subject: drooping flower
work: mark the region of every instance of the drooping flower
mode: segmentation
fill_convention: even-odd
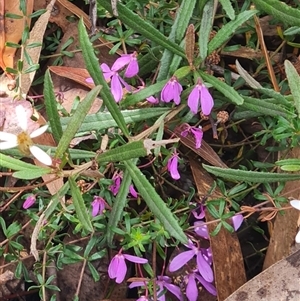
[[[205,209],[206,207],[202,204],[201,203],[199,207],[192,210],[192,212],[193,216],[197,219],[203,219],[205,216]]]
[[[94,196],[93,202],[91,203],[92,207],[92,216],[94,217],[98,215],[102,215],[104,210],[105,210],[105,206],[106,202],[105,201],[102,197],[98,196]]]
[[[200,127],[197,127],[191,126],[188,124],[184,124],[184,128],[182,132],[181,133],[182,136],[185,137],[190,133],[194,136],[195,142],[195,148],[197,149],[201,147],[202,137],[203,139],[203,133],[201,125]]]
[[[158,276],[156,280],[156,284],[158,287],[158,291],[156,292],[158,301],[166,301],[165,294],[162,294],[163,290],[165,289],[172,293],[173,295],[177,297],[178,300],[183,301],[183,295],[181,291],[180,287],[176,286],[177,285],[172,284],[171,278],[167,276]],[[145,286],[145,282],[139,281],[135,281],[137,282],[132,282],[129,286],[129,288],[139,287],[143,287]]]
[[[109,67],[107,64],[104,63],[100,65],[100,67],[103,73],[103,75],[106,81],[107,81],[111,80],[111,92],[114,98],[117,103],[122,99],[123,95],[123,91],[122,84],[126,89],[126,90],[130,92],[131,91],[130,87],[122,78],[115,69]],[[93,83],[93,79],[91,78],[87,78],[86,81],[88,83]]]
[[[138,196],[138,194],[133,185],[131,184],[129,187],[129,193],[135,198],[139,197]]]
[[[120,174],[121,173],[115,173],[112,178],[113,182],[113,183],[109,188],[111,192],[112,192],[114,196],[116,196],[120,188],[122,178]]]
[[[182,91],[183,90],[181,85],[177,80],[176,76],[173,76],[166,84],[163,88],[161,92],[161,100],[164,102],[169,102],[174,99],[174,103],[177,105],[181,104],[180,103],[180,95]]]
[[[201,109],[204,115],[208,115],[210,114],[214,104],[214,101],[207,87],[202,83],[200,79],[199,79],[197,83],[189,95],[187,103],[191,111],[195,114],[198,112],[199,106],[199,100],[201,104]]]
[[[151,103],[154,104],[160,103],[159,102],[158,98],[153,97],[155,96],[149,96],[151,97],[147,97],[146,100]]]
[[[144,264],[148,262],[148,260],[140,257],[126,254],[122,254],[122,252],[119,252],[118,254],[113,257],[109,265],[108,270],[108,274],[111,279],[115,279],[116,283],[122,283],[126,275],[127,271],[127,267],[125,261],[125,259],[134,263]]]
[[[171,177],[175,180],[176,180],[180,179],[180,175],[178,171],[178,154],[175,150],[172,156],[168,159],[167,168],[170,173]]]
[[[216,289],[212,284],[208,282],[202,277],[195,272],[197,271],[194,271],[185,276],[186,288],[186,295],[188,300],[191,301],[196,301],[198,298],[198,292],[199,290],[196,283],[196,279],[199,281],[208,292],[215,296],[217,295],[216,290]]]
[[[232,223],[235,231],[237,231],[240,227],[244,220],[244,218],[242,214],[235,214],[235,215],[231,217]]]
[[[112,67],[112,70],[117,71],[118,71],[127,65],[127,67],[125,70],[124,76],[128,78],[134,77],[134,76],[138,74],[139,70],[139,68],[137,60],[137,53],[135,52],[131,54],[124,54],[115,61]]]
[[[24,208],[22,209],[27,209],[31,207],[34,204],[36,200],[36,196],[34,195],[29,195],[24,202],[22,206]]]
[[[172,272],[176,271],[189,261],[196,255],[197,267],[200,274],[206,281],[211,282],[214,280],[212,268],[203,255],[202,250],[195,246],[194,245],[190,240],[188,244],[188,245],[185,246],[192,250],[182,252],[174,257],[170,264],[169,268],[170,272]],[[205,253],[204,255],[207,257]]]
[[[298,210],[300,210],[300,200],[291,200],[290,203],[291,206]],[[300,243],[300,228],[295,238],[296,243]]]
[[[52,161],[51,157],[45,152],[41,149],[33,144],[32,138],[35,138],[43,134],[47,129],[49,125],[45,125],[30,133],[27,132],[28,128],[27,117],[26,112],[24,106],[19,105],[15,108],[17,119],[18,125],[20,129],[19,134],[14,134],[0,131],[0,150],[10,149],[11,148],[18,147],[21,152],[26,155],[32,154],[37,160],[46,165],[51,165]]]

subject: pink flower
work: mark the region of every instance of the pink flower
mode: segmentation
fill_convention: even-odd
[[[94,196],[94,199],[91,205],[92,205],[92,216],[94,217],[98,215],[102,215],[104,210],[105,210],[105,204],[106,204],[104,199],[103,198],[98,196]]]
[[[28,196],[24,202],[22,207],[24,208],[22,209],[27,209],[29,208],[35,203],[36,199],[35,195],[31,195],[29,196]]]
[[[116,70],[112,68],[110,70],[110,67],[106,64],[104,63],[100,65],[100,67],[103,73],[103,75],[106,81],[112,80],[111,81],[111,92],[114,98],[117,103],[122,99],[123,95],[123,91],[122,84],[126,89],[126,90],[130,92],[131,90],[130,86],[121,78]],[[92,78],[88,78],[87,77],[86,82],[90,83],[94,83]]]
[[[204,205],[200,204],[201,205],[193,210],[192,211],[193,216],[197,219],[203,219],[205,216],[205,209],[206,207]]]
[[[196,256],[197,266],[199,272],[204,279],[208,282],[212,282],[214,278],[213,276],[213,272],[209,262],[207,261],[210,261],[209,254],[207,251],[203,252],[202,249],[196,248],[190,240],[189,244],[185,246],[192,250],[182,252],[174,257],[170,264],[169,268],[170,272],[172,272],[176,271],[189,261],[195,256]]]
[[[160,103],[159,102],[159,100],[153,96],[149,96],[151,97],[147,97],[146,100],[151,103],[154,104]]]
[[[138,194],[133,185],[131,184],[129,187],[129,193],[135,198],[139,197],[138,196]]]
[[[120,251],[118,254],[113,257],[109,265],[108,270],[109,277],[112,279],[115,279],[116,283],[120,283],[123,282],[127,272],[127,267],[125,261],[125,259],[132,262],[142,264],[144,264],[148,262],[148,260],[143,258],[126,254],[122,254]]]
[[[216,289],[212,284],[208,282],[202,277],[196,273],[194,271],[186,276],[185,275],[186,289],[186,295],[188,300],[191,301],[196,301],[198,298],[198,292],[199,290],[196,283],[196,279],[199,281],[208,292],[215,296],[217,295],[216,290]]]
[[[208,228],[204,221],[198,221],[194,223],[195,228],[194,229],[195,233],[199,236],[205,239],[209,239],[209,233]]]
[[[176,180],[180,179],[180,175],[178,171],[178,155],[176,151],[175,149],[175,151],[171,157],[169,159],[167,165],[168,170],[170,173],[171,177],[175,180]]]
[[[178,105],[180,104],[180,95],[182,91],[182,87],[178,81],[177,80],[176,76],[173,76],[166,84],[163,88],[161,92],[161,100],[164,102],[169,102],[172,100],[174,100],[175,104]]]
[[[189,95],[187,103],[191,111],[195,114],[198,112],[199,106],[199,99],[201,103],[201,109],[204,115],[209,115],[214,105],[214,102],[212,97],[209,91],[205,85],[201,83],[201,81],[199,78],[198,82]]]
[[[244,218],[242,214],[237,214],[231,217],[231,218],[234,229],[236,232],[239,229],[244,220]]]
[[[167,276],[158,276],[156,280],[156,283],[159,288],[156,294],[157,294],[157,300],[160,301],[166,301],[165,294],[162,294],[163,290],[165,289],[172,293],[173,295],[177,297],[178,300],[183,301],[183,295],[180,288],[172,283],[171,280],[171,278]],[[141,287],[145,286],[145,282],[139,281],[135,282],[132,282],[129,286],[129,288],[140,287]]]
[[[128,78],[130,78],[138,74],[139,70],[139,68],[137,60],[137,53],[135,52],[131,54],[124,54],[115,61],[112,67],[112,70],[117,71],[118,71],[127,65],[127,67],[125,70],[124,76]]]
[[[185,128],[181,133],[182,136],[185,137],[190,133],[194,136],[195,142],[195,148],[197,149],[201,147],[202,137],[203,139],[203,134],[202,127],[198,127],[190,126],[189,124],[185,124],[184,126]]]
[[[120,174],[119,173],[115,173],[112,178],[112,179],[114,182],[109,188],[111,192],[112,192],[114,196],[116,196],[120,188],[122,178]]]

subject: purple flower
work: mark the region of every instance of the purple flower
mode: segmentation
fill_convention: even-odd
[[[176,180],[180,179],[180,175],[178,171],[178,155],[176,151],[176,149],[173,154],[169,159],[167,164],[167,168],[170,173],[171,177],[175,180]]]
[[[29,208],[35,203],[36,199],[35,195],[31,195],[29,196],[28,196],[24,202],[22,207],[24,208],[22,209],[27,209]]]
[[[186,288],[186,295],[188,300],[191,301],[196,301],[198,297],[198,290],[199,292],[195,279],[197,279],[203,286],[208,292],[215,296],[217,295],[216,290],[216,289],[212,284],[208,282],[202,277],[196,273],[194,272],[193,272],[185,276]]]
[[[160,103],[159,102],[159,100],[153,96],[149,96],[151,97],[147,97],[146,100],[151,103],[154,104]]]
[[[113,182],[114,181],[112,185],[109,188],[111,192],[112,192],[114,196],[116,196],[120,188],[122,178],[120,174],[116,173],[115,173],[112,178]]]
[[[196,208],[193,211],[192,209],[192,213],[196,219],[203,219],[205,216],[205,206],[201,204],[200,203],[200,207]],[[199,210],[199,214],[198,212]]]
[[[148,301],[149,299],[145,296],[140,296],[140,298],[135,301]]]
[[[199,236],[205,239],[209,239],[209,233],[208,228],[204,221],[198,221],[194,223],[195,229],[194,227],[194,232]]]
[[[191,241],[189,241],[189,244],[185,246],[191,249],[191,250],[183,252],[174,257],[170,264],[169,268],[170,272],[173,272],[178,270],[179,269],[196,255],[197,267],[199,272],[204,279],[209,282],[212,282],[214,278],[212,269],[207,261],[204,256],[205,255],[206,256],[208,254],[203,255],[202,250],[195,247]]]
[[[194,136],[195,142],[195,148],[197,149],[201,147],[202,137],[203,139],[203,133],[201,125],[200,127],[198,127],[190,126],[189,124],[185,124],[184,126],[184,130],[181,133],[182,136],[185,137],[190,133]]]
[[[231,218],[234,229],[236,231],[238,230],[243,222],[244,218],[242,214],[237,214],[231,217]]]
[[[135,52],[131,54],[124,54],[115,61],[112,67],[112,70],[117,71],[118,71],[127,65],[127,67],[124,74],[126,76],[124,77],[130,78],[138,74],[139,70],[139,68],[137,60],[137,53]]]
[[[173,284],[172,285],[171,278],[167,276],[158,276],[156,282],[156,283],[159,288],[157,292],[157,300],[160,301],[165,301],[165,294],[162,294],[163,290],[166,289],[170,292],[177,297],[178,300],[183,301],[183,295],[179,287]],[[132,282],[129,286],[129,288],[132,288],[141,286],[141,287],[145,286],[145,282],[138,281],[136,282]]]
[[[195,114],[198,112],[199,106],[199,99],[201,103],[201,108],[204,115],[208,115],[210,114],[213,107],[214,103],[213,99],[209,91],[205,85],[201,83],[201,81],[199,78],[198,82],[193,89],[189,95],[187,103],[191,111]]]
[[[138,196],[138,194],[133,185],[131,184],[129,187],[129,193],[135,198],[139,197]]]
[[[105,210],[105,201],[102,197],[96,196],[94,196],[94,199],[91,205],[92,205],[92,216],[94,217],[98,215],[102,215],[104,210]]]
[[[113,257],[109,265],[108,270],[109,277],[112,279],[115,279],[116,283],[120,283],[123,282],[127,272],[127,267],[125,261],[125,259],[132,262],[142,264],[144,264],[148,262],[148,260],[143,258],[126,254],[122,254],[120,251],[118,254]]]
[[[166,84],[163,88],[161,92],[161,100],[164,102],[169,102],[172,100],[174,100],[175,104],[178,105],[180,104],[180,95],[182,91],[182,87],[178,81],[177,80],[176,76],[173,76]]]

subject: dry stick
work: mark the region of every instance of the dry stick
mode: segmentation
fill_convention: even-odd
[[[254,17],[256,32],[257,33],[259,42],[266,61],[267,69],[268,69],[271,80],[272,83],[275,91],[279,93],[280,89],[278,85],[273,67],[270,60],[266,46],[264,41],[263,34],[259,21],[259,20],[255,14]]]
[[[76,296],[80,297],[79,296],[80,290],[83,279],[83,277],[87,261],[85,257],[84,259],[83,264],[81,271],[80,276],[77,287],[75,295]]]

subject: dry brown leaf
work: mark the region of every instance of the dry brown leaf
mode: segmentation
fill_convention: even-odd
[[[226,229],[222,228],[216,236],[210,238],[210,245],[212,250],[214,267],[215,283],[218,295],[218,299],[219,301],[223,300],[235,291],[246,282],[246,276],[244,266],[243,258],[239,241],[237,237],[236,233],[229,233]],[[190,164],[197,190],[199,195],[206,195],[213,184],[213,180],[210,176],[201,166],[196,160],[190,160]],[[213,199],[220,198],[223,194],[216,188],[208,198]],[[214,230],[216,225],[209,223],[208,228],[210,232]],[[206,210],[206,220],[209,221],[214,220]]]
[[[18,43],[21,39],[27,20],[27,25],[30,26],[30,18],[26,18],[33,12],[33,0],[26,0],[27,8],[27,16],[23,16],[23,15],[19,8],[19,1],[4,0],[3,4],[3,0],[0,6],[4,5],[5,13],[15,14],[24,17],[20,19],[14,19],[2,16],[1,15],[3,12],[1,7],[0,13],[0,19],[4,18],[4,25],[5,31],[2,31],[0,25],[0,56],[2,60],[0,58],[0,66],[4,71],[6,67],[14,68],[14,58],[17,48],[14,48],[5,46],[5,42]],[[3,32],[6,36],[4,38]]]
[[[186,136],[188,137],[184,137],[180,134],[181,132],[180,127],[176,127],[178,128],[175,128],[174,133],[176,136],[180,138],[181,143],[182,143],[205,160],[214,166],[225,168],[228,168],[225,163],[221,160],[218,154],[203,140],[202,139],[202,143],[201,148],[197,149],[195,147],[195,142],[194,138],[190,135]]]
[[[51,0],[47,7],[47,11],[41,15],[34,25],[30,33],[30,36],[27,42],[29,44],[34,43],[38,43],[43,44],[44,31],[45,32],[52,10],[56,0]],[[26,96],[30,88],[35,75],[36,71],[20,75],[20,85],[21,95]],[[28,54],[32,60],[32,64],[36,64],[39,62],[40,54],[42,46],[38,46],[37,47],[27,48],[26,50]],[[24,70],[30,67],[27,61],[28,60],[24,60],[23,65]]]
[[[295,252],[295,253],[273,265],[249,281],[226,299],[223,301],[259,301],[263,300],[270,301],[300,301],[300,285],[299,281],[300,277],[300,250]]]
[[[297,232],[297,223],[299,212],[296,210],[285,210],[284,214],[277,214],[271,235],[270,242],[266,255],[263,268],[265,269],[269,267],[281,259],[286,257],[290,254],[291,248],[295,241],[295,236]],[[296,199],[300,199],[300,181],[289,181],[291,182],[286,182],[284,190],[281,193],[287,197],[293,197]],[[293,148],[293,149],[289,151],[287,156],[283,156],[286,158],[300,158],[300,148]]]

